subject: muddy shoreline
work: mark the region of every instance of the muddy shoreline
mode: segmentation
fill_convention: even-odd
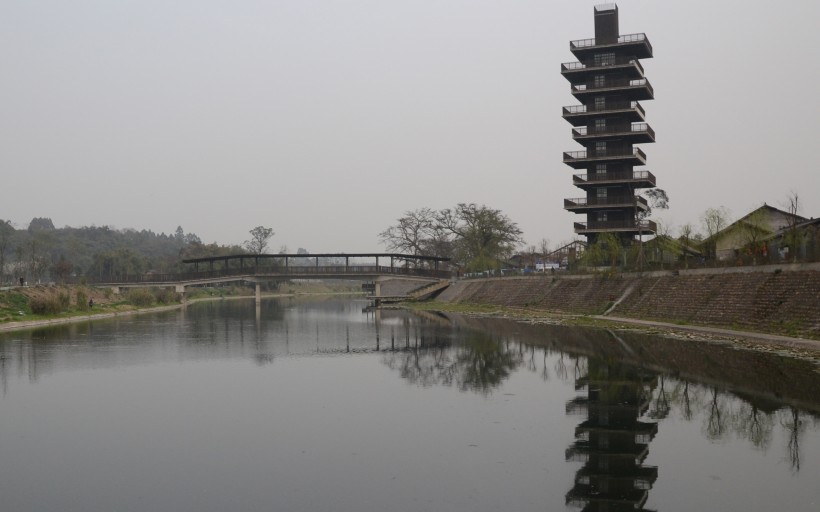
[[[691,325],[681,325],[664,322],[597,315],[573,315],[531,309],[461,304],[456,305],[436,302],[428,303],[406,303],[395,306],[408,310],[458,314],[471,317],[481,317],[507,319],[530,324],[544,324],[608,329],[618,331],[636,331],[676,339],[685,339],[707,343],[728,343],[739,349],[743,349],[782,355],[810,361],[817,365],[820,372],[820,341],[768,333],[734,330],[713,326]]]

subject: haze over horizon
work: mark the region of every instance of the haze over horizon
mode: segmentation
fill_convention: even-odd
[[[570,138],[571,126],[561,118],[561,106],[576,104],[559,64],[574,60],[568,41],[594,37],[593,1],[484,0],[315,2],[244,0],[238,2],[129,0],[41,1],[9,1],[0,6],[0,126],[1,217],[24,229],[33,217],[50,217],[56,226],[107,225],[172,233],[178,225],[206,242],[241,243],[255,225],[274,228],[269,250],[305,248],[314,253],[384,251],[377,235],[406,211],[424,207],[437,209],[473,202],[501,210],[519,225],[530,245],[548,237],[552,245],[573,239],[572,222],[580,217],[563,210],[563,199],[579,195],[561,153],[583,149]],[[643,104],[659,142],[642,146],[659,186],[670,194],[670,209],[652,216],[676,228],[687,221],[699,228],[699,216],[708,207],[726,206],[736,219],[765,202],[780,208],[791,191],[799,193],[804,217],[820,216],[820,180],[812,159],[819,129],[812,123],[820,111],[817,93],[820,3],[803,0],[781,3],[620,0],[620,33],[646,32],[656,57],[642,61],[657,98]]]

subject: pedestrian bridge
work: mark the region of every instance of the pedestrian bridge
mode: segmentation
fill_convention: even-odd
[[[199,286],[241,281],[256,283],[256,296],[260,297],[260,282],[300,279],[338,279],[375,281],[374,296],[380,296],[380,282],[389,279],[401,279],[419,281],[420,285],[448,280],[452,273],[447,267],[450,258],[384,253],[329,253],[325,254],[246,254],[185,259],[181,262],[188,268],[181,273],[150,273],[109,278],[103,277],[89,280],[89,284],[113,287],[117,293],[121,288],[138,287],[174,287],[178,293],[184,293],[187,286]]]

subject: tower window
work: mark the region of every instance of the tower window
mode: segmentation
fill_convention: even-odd
[[[604,87],[605,83],[606,83],[606,79],[605,75],[595,75],[594,78],[594,87],[598,88],[600,87]]]
[[[613,52],[608,53],[596,54],[594,57],[594,66],[607,66],[615,64],[615,53]]]

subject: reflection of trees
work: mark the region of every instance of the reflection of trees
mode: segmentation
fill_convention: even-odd
[[[402,377],[415,384],[429,386],[437,384],[449,386],[456,385],[461,391],[475,391],[487,394],[509,377],[513,370],[525,363],[523,352],[512,348],[495,340],[484,332],[473,332],[468,334],[463,343],[453,346],[448,343],[423,344],[388,353],[384,358],[385,364],[392,369],[397,370]]]
[[[708,406],[708,418],[705,429],[707,437],[712,440],[717,440],[722,438],[726,432],[726,424],[727,418],[726,409],[727,405],[725,401],[718,392],[718,388],[712,387],[712,396]]]
[[[671,390],[665,393],[663,378],[654,396],[650,416],[664,400],[663,394],[671,410],[679,409],[682,418],[688,421],[703,418],[703,433],[711,440],[726,440],[733,436],[738,439],[746,440],[757,449],[765,451],[771,446],[777,426],[782,428],[786,439],[786,458],[789,462],[793,471],[798,472],[801,466],[800,443],[810,418],[820,426],[820,417],[813,416],[793,406],[782,408],[782,404],[757,398],[733,394],[714,386],[708,388],[689,382],[677,382],[669,383],[667,377],[666,388]]]
[[[691,420],[693,415],[692,410],[692,398],[690,394],[689,385],[689,381],[683,383],[682,389],[680,389],[681,403],[681,410],[683,418],[688,421]]]
[[[488,393],[506,379],[514,369],[522,363],[521,355],[508,350],[486,334],[480,333],[470,339],[463,345],[456,349],[456,363],[459,370],[458,387],[463,391],[470,390]]]
[[[547,365],[547,355],[548,355],[546,350],[544,350],[543,355],[542,370],[541,374],[542,380],[546,382],[549,381],[549,373]]]
[[[561,381],[566,381],[568,378],[568,372],[566,364],[564,361],[564,355],[565,354],[561,353],[557,361],[556,361],[554,369],[555,369],[556,375]]]
[[[780,424],[786,430],[787,436],[787,456],[791,466],[792,471],[797,472],[800,470],[800,441],[803,433],[806,427],[805,423],[801,418],[801,414],[799,410],[793,407],[790,407],[786,410],[781,411],[780,418]]]
[[[772,433],[774,425],[774,420],[773,415],[768,414],[760,410],[757,405],[747,402],[742,402],[739,406],[736,412],[736,417],[733,422],[735,430],[739,436],[748,440],[756,447],[765,450],[770,446],[772,438]]]

